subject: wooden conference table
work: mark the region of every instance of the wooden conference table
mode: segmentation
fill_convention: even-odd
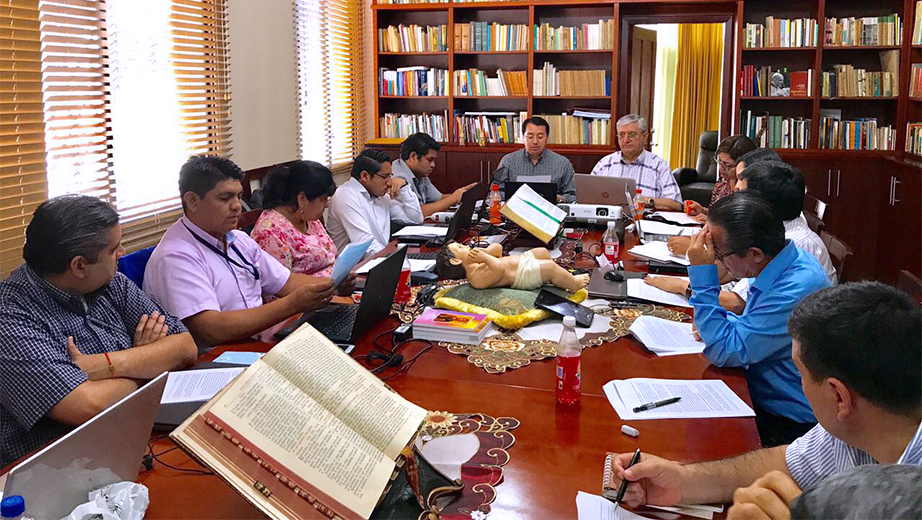
[[[577,518],[575,499],[578,490],[599,494],[605,452],[630,452],[640,447],[643,451],[683,462],[718,459],[760,448],[755,422],[752,418],[635,421],[630,423],[641,432],[637,439],[620,433],[621,422],[601,389],[609,380],[642,377],[685,379],[721,379],[751,407],[751,401],[742,369],[716,369],[701,355],[658,357],[648,352],[630,336],[614,342],[584,349],[582,356],[582,403],[569,407],[555,404],[555,359],[549,359],[500,374],[490,374],[438,345],[418,358],[409,370],[387,382],[402,396],[426,409],[463,413],[484,413],[495,417],[510,416],[522,421],[512,433],[517,441],[509,450],[511,460],[504,468],[504,481],[496,486],[497,495],[489,517],[533,519]],[[261,518],[261,514],[216,476],[183,473],[156,463],[154,469],[141,474],[137,480],[150,489],[150,505],[145,518]],[[398,325],[396,318],[390,317],[375,325],[356,347],[355,355],[368,353],[373,337]],[[225,350],[268,351],[271,343],[252,341],[214,349],[202,357],[203,361],[211,360]],[[178,448],[160,459],[179,468],[201,469]],[[176,446],[166,438],[154,442],[157,454]],[[424,346],[413,343],[401,351],[407,360]],[[583,238],[585,247],[600,240],[600,232],[591,232]],[[636,236],[625,236],[626,247],[636,244]],[[627,270],[636,263],[626,262]]]

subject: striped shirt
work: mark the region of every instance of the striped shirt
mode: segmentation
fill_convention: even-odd
[[[574,168],[569,159],[551,150],[544,150],[537,163],[533,163],[525,148],[521,150],[507,154],[501,159],[498,167],[505,167],[507,172],[492,181],[499,183],[502,192],[506,180],[516,182],[519,176],[550,176],[552,181],[557,187],[557,194],[562,197],[564,202],[576,203],[576,194],[574,176]]]
[[[618,151],[603,157],[592,170],[591,174],[605,176],[630,178],[634,180],[638,189],[641,189],[643,197],[672,199],[681,202],[682,200],[680,190],[669,165],[664,159],[644,149],[637,159],[630,163],[625,162],[622,158],[622,152]]]
[[[879,463],[875,459],[865,452],[849,445],[827,432],[821,425],[817,425],[803,436],[797,439],[786,448],[785,456],[789,472],[801,489],[805,489],[839,472],[858,466]],[[898,460],[896,464],[922,465],[922,423]]]

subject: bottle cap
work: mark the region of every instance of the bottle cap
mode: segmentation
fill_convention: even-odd
[[[621,430],[624,434],[634,437],[638,437],[640,432],[636,429],[627,425],[622,425]]]
[[[13,495],[5,498],[0,503],[0,515],[4,518],[13,518],[21,516],[25,511],[25,501],[21,495]]]
[[[642,193],[642,189],[641,188],[637,188],[636,190],[635,188],[635,193],[639,193],[638,194]]]
[[[563,319],[563,325],[566,327],[575,327],[576,323],[575,317],[571,316],[564,316]]]
[[[498,191],[499,189],[499,188],[498,184],[494,183],[491,186],[491,190],[494,191]]]
[[[607,223],[607,227],[609,228],[613,228],[616,226],[616,222],[614,221],[610,221]]]

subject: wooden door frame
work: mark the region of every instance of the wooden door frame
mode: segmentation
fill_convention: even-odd
[[[629,76],[631,69],[631,29],[632,25],[650,24],[717,23],[725,23],[722,75],[722,92],[719,137],[731,135],[731,128],[734,94],[733,88],[734,68],[737,41],[736,20],[736,3],[720,3],[708,7],[707,11],[695,12],[668,12],[671,6],[664,3],[658,11],[647,14],[636,14],[622,15],[620,21],[619,60],[619,84],[618,101],[619,113],[614,120],[626,114],[621,112],[630,105],[630,89]]]

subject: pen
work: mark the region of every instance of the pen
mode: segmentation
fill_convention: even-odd
[[[640,406],[632,408],[635,413],[652,409],[674,403],[678,402],[682,397],[673,397],[660,401],[652,402],[644,404]]]
[[[618,492],[614,501],[616,510],[623,498],[629,484],[629,481],[625,478],[624,478],[619,488]],[[639,447],[635,452],[629,464],[625,469],[625,470],[633,466],[639,461],[641,453]]]

